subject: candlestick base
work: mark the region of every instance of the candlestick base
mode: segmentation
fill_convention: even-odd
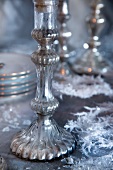
[[[97,74],[104,75],[110,71],[111,69],[109,64],[102,56],[98,51],[96,52],[95,53],[92,49],[88,49],[83,56],[84,57],[79,58],[81,59],[76,60],[73,66],[72,67],[74,71],[75,72],[81,74]]]
[[[59,75],[59,76],[65,76],[66,77],[67,76],[73,75],[72,69],[70,68],[70,65],[67,62],[60,62],[57,67],[57,69],[56,69],[56,74],[55,75],[56,78]],[[56,75],[58,75],[56,76]]]
[[[50,160],[54,158],[56,158],[69,153],[72,152],[75,147],[75,140],[73,136],[68,132],[62,128],[58,126],[56,122],[49,116],[43,116],[39,115],[38,120],[31,125],[28,129],[22,131],[14,137],[14,138],[11,144],[11,149],[13,153],[22,158],[32,160]]]

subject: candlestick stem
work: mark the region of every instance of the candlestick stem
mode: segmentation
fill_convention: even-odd
[[[75,57],[76,53],[75,49],[69,44],[69,41],[72,35],[71,30],[70,32],[67,26],[67,22],[70,18],[69,5],[69,0],[59,0],[58,18],[59,32],[58,40],[59,44],[59,52],[58,52],[60,57],[60,61],[59,65],[57,69],[57,73],[58,71],[61,75],[66,76],[71,75],[72,73],[72,71],[70,65],[68,64],[69,60],[71,57]]]

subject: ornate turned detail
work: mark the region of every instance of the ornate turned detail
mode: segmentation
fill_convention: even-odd
[[[53,120],[52,116],[58,107],[59,103],[55,98],[52,93],[52,85],[53,71],[54,67],[59,60],[58,56],[55,52],[53,48],[53,42],[57,35],[56,26],[56,13],[58,4],[58,0],[34,0],[35,8],[35,28],[32,32],[33,37],[40,45],[37,51],[32,54],[32,60],[36,67],[37,77],[37,89],[35,98],[31,102],[31,108],[38,116],[37,120],[27,129],[22,131],[15,136],[11,144],[11,149],[13,153],[22,158],[33,160],[50,160],[54,158],[62,156],[62,155],[70,153],[75,147],[75,140],[73,136],[68,132],[62,128],[58,126],[56,122]]]

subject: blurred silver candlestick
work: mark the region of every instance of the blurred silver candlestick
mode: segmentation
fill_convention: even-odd
[[[37,41],[40,45],[39,49],[32,54],[32,60],[36,66],[37,76],[37,90],[35,98],[31,102],[31,108],[38,116],[37,120],[27,129],[22,131],[14,137],[11,146],[12,152],[18,156],[22,158],[33,160],[50,160],[68,153],[74,149],[75,145],[75,139],[70,133],[58,126],[56,122],[52,118],[52,116],[59,104],[57,100],[54,97],[52,93],[52,87],[51,89],[52,83],[53,71],[54,67],[59,60],[59,58],[53,49],[53,42],[57,35],[56,22],[56,17],[58,2],[58,0],[34,0],[35,12],[35,28],[32,33],[33,38]]]
[[[104,6],[104,5],[101,0],[93,0],[92,4],[91,5],[91,16],[87,18],[88,29],[89,31],[90,36],[89,43],[85,43],[84,46],[84,47],[86,50],[82,57],[78,59],[77,59],[73,67],[73,68],[75,71],[75,72],[83,74],[83,73],[90,74],[106,74],[110,68],[108,63],[107,62],[103,57],[98,50],[98,48],[101,44],[100,40],[99,42],[99,37],[101,32],[105,25],[105,20],[103,16],[101,14],[101,10]]]
[[[57,70],[61,75],[67,75],[71,74],[72,71],[71,70],[68,64],[68,61],[70,57],[75,56],[76,52],[74,48],[69,45],[69,39],[70,39],[72,35],[71,31],[68,30],[67,26],[67,22],[70,18],[69,7],[69,0],[59,0],[58,16],[59,28],[59,32],[58,43],[59,41],[58,47],[58,51],[60,58],[60,63]]]

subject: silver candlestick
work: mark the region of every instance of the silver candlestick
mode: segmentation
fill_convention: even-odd
[[[75,56],[76,52],[74,48],[68,44],[69,40],[72,35],[71,31],[68,30],[67,26],[67,22],[70,18],[69,7],[69,0],[59,0],[58,18],[59,31],[58,42],[59,42],[58,47],[58,51],[60,58],[60,65],[59,63],[57,71],[62,75],[68,75],[72,73],[71,69],[68,63],[69,58],[73,56]]]
[[[37,120],[27,129],[22,131],[15,136],[11,144],[11,149],[13,153],[22,158],[25,158],[31,160],[50,160],[54,158],[59,157],[72,151],[75,147],[75,140],[73,136],[68,132],[62,128],[58,126],[56,122],[53,120],[52,116],[59,104],[57,100],[54,97],[52,93],[52,83],[53,71],[54,67],[59,60],[59,58],[53,49],[53,42],[57,35],[56,22],[56,13],[58,4],[58,0],[34,0],[35,12],[35,28],[32,33],[33,38],[37,41],[40,45],[39,49],[32,54],[32,60],[36,66],[37,76],[37,90],[35,98],[31,102],[31,107],[34,112],[38,114]]]
[[[98,50],[98,48],[101,44],[100,40],[99,42],[99,37],[102,30],[105,25],[105,20],[103,16],[101,14],[101,10],[104,6],[104,5],[101,0],[93,0],[92,4],[91,5],[91,12],[92,10],[91,16],[87,18],[87,22],[89,31],[90,37],[89,43],[85,43],[84,46],[84,47],[86,50],[82,57],[77,60],[76,61],[74,65],[73,64],[73,68],[77,73],[96,74],[106,74],[110,69],[110,67],[108,63],[103,57]]]

